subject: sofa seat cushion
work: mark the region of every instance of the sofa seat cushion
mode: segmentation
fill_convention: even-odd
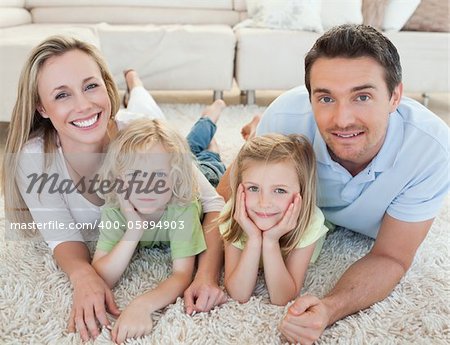
[[[31,17],[30,13],[26,10],[22,8],[6,7],[0,7],[0,28],[13,26],[27,24],[31,23]]]
[[[115,6],[140,7],[146,7],[177,8],[182,8],[187,9],[191,8],[198,9],[224,9],[233,10],[233,0],[211,0],[207,1],[203,0],[94,0],[96,1],[88,0],[79,0],[75,1],[59,0],[26,0],[26,4],[27,8],[46,7],[62,7],[83,6],[81,7],[90,6],[102,6],[106,7]]]
[[[193,90],[226,90],[232,87],[235,37],[231,28],[223,25],[181,25],[159,26],[152,25],[138,26],[127,25],[123,26],[102,24],[97,27],[102,51],[120,88],[125,88],[122,72],[127,68],[133,68],[138,71],[146,88],[150,90],[170,90],[174,89]]]
[[[262,29],[252,28],[244,28],[235,31],[237,37],[236,70],[235,74],[237,83],[242,90],[249,90],[288,89],[304,83],[304,57],[306,53],[313,45],[320,34],[312,32]]]
[[[0,3],[0,7],[14,7],[23,8],[25,5],[25,0],[1,0]]]
[[[59,34],[65,34],[77,37],[93,44],[99,47],[99,43],[95,33],[95,28],[87,26],[81,27],[62,25],[43,25],[32,24],[0,29],[0,78],[2,82],[0,84],[0,121],[10,121],[11,114],[17,95],[17,87],[20,74],[24,64],[32,48],[49,36]]]
[[[449,66],[449,48],[450,34],[438,32],[422,32],[404,31],[402,32],[385,32],[385,34],[394,44],[397,48],[399,53],[402,66],[404,90],[407,92],[450,92],[449,77],[450,73]]]

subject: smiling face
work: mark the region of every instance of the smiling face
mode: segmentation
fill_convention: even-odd
[[[316,122],[332,158],[343,166],[353,175],[363,170],[379,151],[383,144],[387,130],[390,113],[396,109],[400,100],[402,92],[402,84],[398,85],[390,97],[384,77],[385,69],[370,57],[361,57],[359,58],[320,58],[315,61],[311,68],[310,80],[311,84],[311,102]]]
[[[298,178],[294,165],[288,161],[284,161],[275,163],[269,163],[258,161],[251,161],[242,173],[242,183],[244,187],[245,195],[245,202],[248,215],[258,228],[264,231],[270,229],[280,221],[291,203],[293,202],[295,196],[300,190]]]
[[[50,57],[43,65],[38,76],[38,91],[40,102],[37,109],[43,117],[49,118],[58,133],[63,148],[67,151],[81,151],[84,147],[91,148],[95,145],[100,146],[105,138],[109,119],[111,115],[111,104],[103,78],[99,67],[93,58],[79,50],[71,50],[61,55]]]
[[[172,197],[172,184],[169,178],[171,167],[171,156],[162,145],[158,143],[144,153],[137,154],[133,162],[125,172],[125,180],[131,187],[131,193],[129,197],[129,201],[144,218],[155,220],[159,219]]]

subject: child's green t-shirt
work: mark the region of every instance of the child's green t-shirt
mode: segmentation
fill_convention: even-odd
[[[147,227],[139,243],[139,247],[153,247],[163,245],[170,245],[172,259],[175,259],[197,255],[206,249],[206,244],[200,219],[202,215],[201,204],[197,200],[185,206],[181,206],[174,204],[169,204],[166,210],[160,220],[156,222],[145,222],[135,223],[134,226],[143,226]],[[102,210],[101,222],[99,239],[97,243],[97,249],[108,252],[120,241],[127,229],[127,220],[118,208],[104,207]]]

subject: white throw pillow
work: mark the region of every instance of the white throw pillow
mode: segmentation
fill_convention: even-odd
[[[363,24],[362,7],[362,0],[322,0],[321,19],[324,30],[327,30],[335,26],[343,24]]]
[[[420,3],[420,0],[390,0],[385,10],[384,18],[383,22],[382,29],[386,31],[400,31],[405,24],[412,15]],[[441,0],[446,1],[448,0]]]
[[[321,0],[246,0],[249,19],[237,25],[237,27],[255,27],[290,30],[298,30],[322,32],[323,30],[321,23],[320,12],[321,4]]]

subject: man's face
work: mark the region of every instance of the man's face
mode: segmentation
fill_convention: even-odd
[[[379,151],[382,146],[387,130],[389,114],[396,109],[402,95],[402,84],[398,85],[390,98],[384,76],[384,68],[373,59],[369,57],[362,57],[358,58],[320,58],[313,64],[310,75],[311,87],[311,102],[316,122],[332,158],[343,166],[354,176],[366,167]]]

